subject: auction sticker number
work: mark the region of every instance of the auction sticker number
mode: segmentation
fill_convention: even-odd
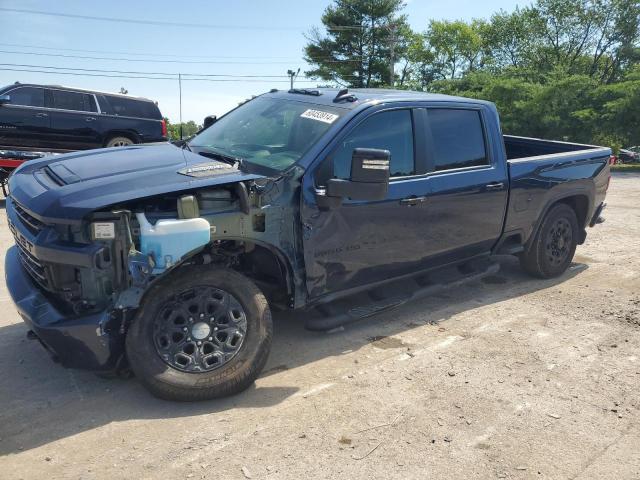
[[[312,109],[308,109],[300,115],[303,118],[305,118],[319,121],[330,124],[334,122],[339,116],[331,113]]]

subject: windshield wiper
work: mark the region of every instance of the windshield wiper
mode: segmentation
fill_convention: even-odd
[[[202,156],[223,162],[233,166],[238,166],[240,169],[243,165],[243,159],[241,158],[228,155],[219,152],[209,151],[199,151],[198,154]]]

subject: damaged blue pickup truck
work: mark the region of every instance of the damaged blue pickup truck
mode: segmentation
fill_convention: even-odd
[[[576,247],[585,241],[587,228],[599,223],[610,178],[608,148],[502,135],[496,108],[490,102],[431,94],[386,90],[296,90],[268,92],[237,107],[180,147],[169,144],[100,149],[27,162],[10,176],[6,211],[16,244],[6,254],[6,276],[9,292],[30,332],[63,366],[109,372],[130,369],[154,395],[173,400],[196,400],[232,395],[250,386],[265,365],[272,341],[271,309],[304,309],[304,320],[310,330],[325,330],[379,312],[442,288],[497,271],[496,255],[517,255],[525,271],[542,278],[560,276],[571,263]]]

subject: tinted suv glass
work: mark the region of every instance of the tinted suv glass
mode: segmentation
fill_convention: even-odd
[[[48,90],[49,98],[47,102],[47,106],[53,108],[67,110],[90,112],[95,112],[97,111],[94,100],[92,95],[84,93],[51,89],[53,90]]]
[[[433,146],[435,166],[435,171],[475,166],[488,165],[489,163],[486,153],[485,142],[480,113],[475,110],[451,109],[429,109],[428,114],[433,140]]]
[[[156,119],[161,120],[162,116],[157,106],[153,102],[122,97],[106,95],[105,97],[111,108],[111,113],[116,115],[143,118]]]
[[[333,155],[334,169],[334,177],[347,180],[350,176],[352,153],[355,148],[373,148],[389,150],[391,154],[390,165],[390,175],[394,177],[411,175],[415,173],[414,161],[413,132],[412,119],[410,110],[404,109],[378,113],[366,119],[351,132],[344,140],[341,146]]]
[[[21,87],[10,91],[9,94],[11,100],[10,105],[16,105],[36,107],[44,107],[44,91],[42,88],[28,87]]]

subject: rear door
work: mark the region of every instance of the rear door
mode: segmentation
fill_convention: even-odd
[[[45,148],[49,146],[46,139],[49,134],[50,120],[49,113],[44,107],[44,89],[39,87],[25,86],[14,88],[4,93],[10,96],[10,103],[0,106],[0,146],[14,146],[32,148]]]
[[[490,121],[490,112],[480,105],[441,104],[427,108],[427,119],[423,133],[427,151],[429,194],[423,219],[427,226],[424,247],[433,265],[444,264],[489,252],[501,234],[508,195],[508,173],[501,149],[491,138],[502,138],[496,123]]]
[[[50,109],[52,141],[56,148],[71,150],[75,150],[102,147],[101,120],[94,95],[89,93],[66,90],[51,89],[46,89],[45,96],[45,104]]]
[[[135,134],[139,141],[144,142],[163,141],[162,116],[158,106],[151,101],[114,95],[105,95],[105,98],[109,105],[108,111],[116,117],[111,117],[110,125],[114,128],[126,129]]]

